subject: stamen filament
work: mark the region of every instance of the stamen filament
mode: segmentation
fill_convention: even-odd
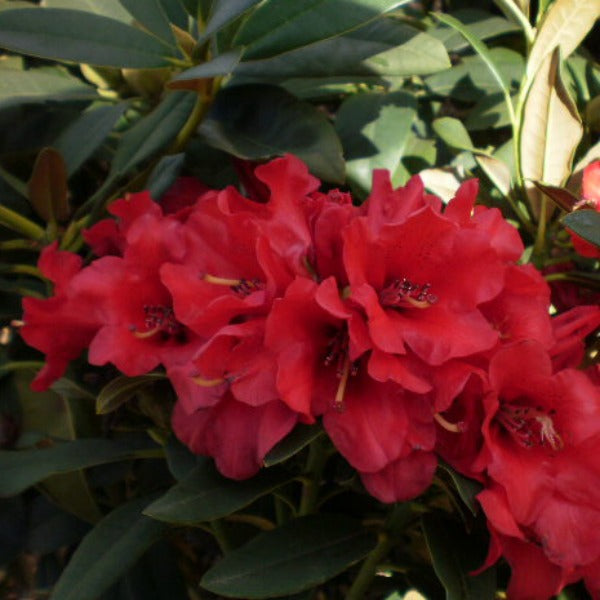
[[[226,382],[225,378],[205,379],[199,376],[195,377],[192,377],[192,381],[197,385],[201,387],[213,387],[221,384]]]
[[[450,432],[455,433],[460,433],[465,431],[465,427],[464,422],[452,423],[447,420],[439,413],[435,413],[433,416],[440,426]]]
[[[413,298],[409,296],[404,296],[403,300],[407,302],[411,305],[416,308],[423,309],[428,308],[431,306],[431,302],[430,302],[426,300],[420,300]]]
[[[341,409],[343,406],[343,402],[346,388],[351,369],[351,363],[350,359],[348,355],[346,355],[342,369],[341,374],[340,381],[336,393],[334,404],[337,409]]]
[[[217,285],[228,286],[228,287],[237,286],[242,284],[243,280],[238,279],[224,278],[219,277],[208,274],[204,274],[203,279],[209,283]]]
[[[161,330],[161,326],[157,326],[152,329],[149,330],[144,332],[137,331],[133,331],[133,334],[136,338],[141,339],[145,339],[149,338],[153,336]]]

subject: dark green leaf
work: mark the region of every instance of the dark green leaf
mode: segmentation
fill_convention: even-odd
[[[212,77],[232,73],[235,69],[239,62],[241,54],[241,50],[237,49],[226,53],[220,54],[210,61],[201,64],[190,69],[184,71],[173,78],[173,81],[180,81],[193,80]]]
[[[39,154],[34,165],[31,177],[28,183],[28,196],[32,206],[38,215],[47,222],[53,221],[63,222],[69,217],[70,211],[68,200],[67,173],[65,162],[60,153],[52,148],[44,148]]]
[[[387,94],[374,93],[351,96],[341,105],[336,121],[336,127],[344,148],[348,178],[365,194],[371,187],[372,170],[378,168],[387,168],[393,175],[399,167],[411,134],[411,128],[416,115],[416,101],[413,95],[403,92],[395,92]],[[394,185],[399,182],[392,177]]]
[[[260,2],[260,0],[214,0],[209,20],[203,33],[203,37],[207,37],[218,31],[232,21],[237,18],[252,7]]]
[[[159,0],[120,0],[121,3],[138,22],[150,32],[166,42],[171,46],[176,46],[176,42],[168,19]]]
[[[600,213],[594,210],[585,209],[575,211],[565,216],[563,220],[564,225],[582,238],[600,248]]]
[[[287,152],[293,153],[303,160],[314,174],[328,181],[342,183],[344,178],[344,165],[340,142],[333,127],[322,113],[309,104],[301,102],[281,88],[263,85],[245,85],[225,88],[220,93],[200,129],[202,136],[213,146],[245,159],[258,159],[281,155]]]
[[[79,11],[83,11],[97,14],[127,23],[133,21],[130,15],[121,4],[119,0],[44,0],[43,4],[45,8],[56,8],[71,9]]]
[[[365,557],[375,546],[376,538],[357,521],[344,516],[320,514],[304,517],[290,522],[277,529],[261,534],[243,546],[227,554],[224,559],[204,575],[200,585],[210,591],[227,597],[264,598],[296,593],[326,581]]]
[[[72,557],[53,591],[52,600],[77,600],[96,598],[124,574],[149,547],[161,537],[165,529],[165,525],[142,515],[142,510],[148,504],[149,498],[140,498],[132,501],[116,509],[102,520],[84,539]]]
[[[59,68],[43,68],[23,70],[0,68],[0,108],[3,109],[12,104],[57,101],[90,100],[99,98],[96,91],[92,86],[87,85],[80,80]]]
[[[188,31],[188,15],[181,1],[182,0],[159,0],[160,3],[169,22],[175,25],[184,31]]]
[[[243,481],[236,481],[224,477],[217,472],[210,458],[199,459],[199,465],[164,495],[145,510],[145,514],[156,519],[181,524],[190,524],[217,519],[228,515],[244,507],[290,480],[290,476],[285,471],[274,468],[261,471],[254,478]]]
[[[185,123],[190,114],[196,99],[196,95],[185,92],[173,92],[168,95],[153,112],[142,119],[123,135],[112,163],[110,176],[117,177],[125,174],[153,155],[161,150],[174,139]]]
[[[100,392],[96,400],[96,412],[99,414],[105,414],[113,411],[133,397],[137,391],[144,387],[151,385],[158,380],[164,379],[164,375],[160,373],[149,373],[149,374],[133,377],[121,376],[114,379],[107,384]]]
[[[172,51],[153,36],[115,20],[96,14],[67,9],[38,9],[19,9],[0,12],[0,45],[10,50],[47,58],[87,63],[97,65],[136,68],[148,68],[169,66],[168,57],[173,56]]]
[[[267,58],[321,40],[343,34],[379,17],[386,12],[408,2],[405,0],[297,0],[290,2],[276,0],[264,3],[250,15],[238,32],[234,41],[236,45],[246,46],[245,57],[249,59]]]
[[[265,457],[263,462],[267,468],[285,461],[299,452],[324,432],[321,424],[312,425],[298,424],[288,436],[275,445]]]
[[[146,186],[154,200],[159,200],[162,196],[177,178],[185,162],[185,153],[179,153],[172,155],[168,155],[161,158],[153,170],[148,179]]]
[[[493,567],[475,576],[468,574],[481,566],[482,558],[485,554],[485,547],[480,540],[466,534],[457,523],[448,519],[443,519],[433,514],[428,514],[423,516],[423,529],[432,560],[434,569],[445,589],[447,600],[494,600],[496,591],[496,573]]]
[[[440,465],[450,476],[461,498],[472,514],[475,515],[479,512],[479,505],[476,499],[476,495],[483,489],[481,483],[463,476],[449,465],[445,463],[440,463]]]
[[[33,449],[16,451],[8,450],[0,451],[0,470],[2,474],[0,481],[0,496],[8,496],[17,494],[31,486],[57,473],[69,472],[104,463],[125,460],[143,456],[152,448],[146,439],[129,442],[120,442],[103,439],[80,439],[69,442],[58,443],[44,450]]]
[[[114,105],[94,108],[85,112],[65,130],[61,134],[53,145],[62,155],[65,161],[69,175],[75,173],[79,168],[101,145],[112,130],[115,124],[128,106],[127,102]]]
[[[165,454],[168,467],[173,477],[179,481],[186,477],[198,466],[199,462],[207,459],[199,458],[195,455],[173,435],[169,439],[165,447]]]

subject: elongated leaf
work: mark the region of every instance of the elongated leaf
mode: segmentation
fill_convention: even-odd
[[[14,69],[0,68],[0,109],[14,104],[23,103],[57,101],[93,100],[98,98],[95,88],[87,85],[77,78],[62,70],[45,68],[41,69],[18,70]]]
[[[387,168],[392,174],[398,169],[411,133],[411,127],[416,115],[416,101],[413,96],[404,92],[396,92],[388,94],[362,94],[350,97],[341,106],[336,119],[336,128],[342,141],[346,158],[347,176],[363,193],[370,189],[373,168]],[[393,184],[399,183],[392,176]]]
[[[211,459],[199,457],[200,464],[163,496],[146,508],[144,514],[163,521],[181,524],[190,524],[217,519],[228,515],[248,505],[258,498],[272,491],[284,483],[290,481],[290,477],[285,471],[274,468],[262,471],[251,479],[243,481],[234,481],[221,476],[216,470]]]
[[[96,14],[67,9],[40,9],[7,10],[0,13],[0,46],[10,50],[47,58],[87,63],[97,65],[133,68],[148,68],[169,66],[168,56],[172,56],[172,51],[153,36],[115,20]]]
[[[127,23],[131,23],[132,17],[122,5],[119,0],[42,0],[41,5],[46,8],[56,8],[71,9],[93,13],[107,17]]]
[[[474,147],[469,134],[462,122],[458,119],[450,117],[444,117],[433,120],[432,127],[435,132],[449,147],[461,150],[473,151]]]
[[[289,435],[274,446],[270,452],[264,457],[264,465],[268,467],[281,463],[293,456],[300,451],[323,433],[323,428],[319,425],[312,425],[298,424]]]
[[[559,46],[562,57],[566,58],[576,49],[600,16],[600,0],[556,0],[545,15],[538,32],[527,63],[527,77],[531,80],[537,72],[546,58]]]
[[[482,490],[482,484],[464,476],[459,473],[448,464],[441,462],[440,465],[450,476],[461,498],[473,515],[476,515],[479,509],[476,499],[476,495]]]
[[[559,68],[559,49],[547,57],[537,73],[526,100],[520,136],[522,174],[526,179],[544,182],[553,185],[561,185],[570,172],[574,154],[583,132],[578,112],[562,81]],[[541,192],[530,183],[527,191],[534,214],[539,216],[541,197]]]
[[[600,213],[594,210],[583,209],[575,211],[565,216],[563,220],[564,225],[584,239],[600,248]]]
[[[218,55],[212,60],[201,64],[190,69],[184,71],[173,78],[172,82],[202,79],[232,73],[239,63],[241,56],[241,50],[236,49],[229,52]],[[173,85],[169,87],[177,87]]]
[[[373,549],[376,543],[375,536],[363,528],[358,521],[344,516],[323,514],[304,517],[288,523],[277,529],[261,534],[240,548],[228,553],[224,559],[206,573],[201,581],[201,586],[212,592],[228,597],[265,598],[297,593],[328,580],[363,558]]]
[[[183,167],[186,159],[185,153],[182,152],[177,154],[164,156],[161,158],[153,170],[148,179],[146,186],[150,192],[153,199],[159,200],[169,187],[174,183]]]
[[[499,191],[505,196],[509,196],[511,189],[511,175],[510,170],[505,163],[495,157],[494,157],[480,155],[475,157],[476,161],[480,167]]]
[[[149,501],[148,497],[132,501],[116,509],[102,520],[84,539],[72,557],[52,593],[51,600],[77,600],[96,598],[122,576],[150,546],[160,538],[165,530],[165,525],[142,515],[142,511]]]
[[[54,143],[54,147],[61,153],[66,164],[69,176],[76,172],[79,168],[102,144],[112,130],[115,124],[127,108],[128,104],[124,102],[111,106],[103,106],[91,109],[85,112],[65,130],[61,134]]]
[[[573,210],[574,206],[578,203],[580,199],[565,188],[554,186],[546,185],[540,182],[534,181],[534,185],[547,196],[560,208],[565,211],[569,212]]]
[[[3,475],[0,481],[0,495],[7,496],[16,494],[54,474],[73,471],[100,464],[134,458],[148,451],[151,447],[147,439],[135,442],[119,442],[102,439],[80,439],[70,442],[58,443],[44,450],[0,451],[0,470]]]
[[[43,148],[36,160],[31,177],[28,184],[28,196],[31,203],[38,215],[47,222],[52,221],[62,222],[68,218],[70,211],[68,203],[67,171],[64,160],[59,152],[52,148]]]
[[[344,181],[344,167],[341,145],[333,127],[322,113],[310,105],[299,101],[281,88],[263,85],[241,85],[222,89],[199,130],[209,144],[241,158],[252,159],[268,158],[290,152],[300,157],[314,174],[328,181],[340,183]]]
[[[168,95],[154,111],[145,117],[123,135],[111,166],[111,176],[117,176],[125,174],[162,149],[173,140],[186,121],[192,109],[196,99],[195,94],[183,92],[173,92]]]
[[[96,400],[96,412],[99,414],[105,414],[117,409],[122,404],[130,399],[136,392],[158,380],[164,379],[164,375],[159,373],[155,374],[152,373],[135,377],[128,377],[124,376],[118,377],[107,384],[100,392]]]
[[[468,574],[481,565],[481,558],[484,554],[485,541],[476,539],[472,536],[468,536],[456,523],[447,519],[442,519],[433,513],[423,516],[423,528],[426,542],[430,552],[436,574],[445,588],[447,600],[494,600],[496,589],[496,573],[493,567],[475,576]]]
[[[142,26],[162,40],[166,42],[171,46],[175,46],[176,42],[168,19],[159,0],[120,0],[121,3],[128,11]]]
[[[217,32],[229,23],[260,2],[260,0],[214,0],[209,20],[203,33],[203,37],[207,37]]]
[[[343,34],[379,17],[386,12],[408,2],[405,0],[297,0],[290,2],[276,0],[263,4],[253,12],[238,32],[234,40],[234,44],[246,46],[245,57],[249,59],[265,58],[322,40]]]

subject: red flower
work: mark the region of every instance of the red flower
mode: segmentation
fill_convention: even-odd
[[[596,161],[585,167],[583,173],[582,200],[576,207],[586,207],[588,206],[600,212],[600,161]],[[573,245],[576,251],[583,256],[593,258],[600,258],[600,248],[570,231]]]

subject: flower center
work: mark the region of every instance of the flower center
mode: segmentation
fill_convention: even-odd
[[[497,420],[512,436],[519,445],[528,448],[536,446],[544,446],[556,451],[561,450],[564,444],[560,435],[556,430],[553,420],[554,410],[545,411],[543,407],[535,407],[511,403],[502,405],[496,416]]]
[[[397,279],[393,281],[381,290],[379,294],[379,299],[382,306],[393,308],[407,308],[411,307],[422,308],[427,308],[434,304],[438,301],[438,297],[430,292],[431,287],[431,283],[419,284],[414,283],[404,277],[401,279]]]
[[[339,382],[334,400],[334,407],[338,410],[343,410],[343,402],[349,377],[357,375],[358,369],[358,361],[351,361],[349,354],[349,337],[346,327],[336,332],[330,339],[328,344],[326,353],[323,359],[324,366],[336,365],[336,376],[339,380]]]
[[[264,283],[255,278],[249,279],[222,278],[208,274],[204,274],[203,279],[209,283],[228,287],[236,294],[242,297],[245,297],[256,291],[263,290],[265,287]]]
[[[161,334],[163,338],[178,337],[182,336],[184,332],[184,328],[176,319],[172,308],[164,305],[144,305],[143,309],[144,313],[144,325],[147,331],[137,331],[135,326],[132,326],[133,335],[140,339],[144,339],[149,338],[157,334]]]

